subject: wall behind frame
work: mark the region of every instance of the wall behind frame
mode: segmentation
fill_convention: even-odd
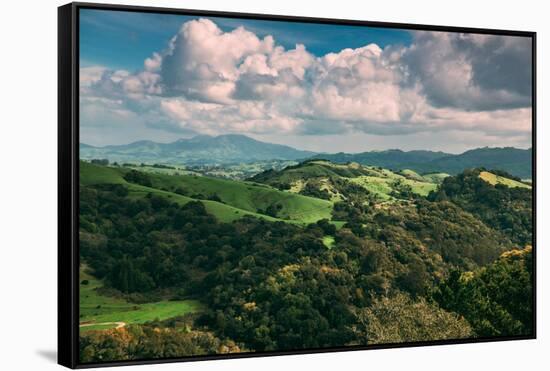
[[[0,153],[3,173],[0,189],[2,204],[0,215],[0,279],[2,291],[2,356],[0,363],[6,370],[41,369],[60,369],[55,363],[56,342],[57,202],[57,111],[56,107],[57,35],[57,8],[65,1],[37,0],[22,2],[5,2],[0,17],[2,56],[2,116]],[[550,119],[544,104],[550,81],[545,69],[550,60],[547,46],[550,40],[550,26],[546,19],[542,1],[464,1],[442,5],[437,1],[422,1],[360,2],[349,0],[334,2],[299,2],[288,0],[261,2],[246,0],[223,1],[219,0],[157,0],[153,1],[119,1],[129,5],[161,6],[276,14],[474,27],[532,30],[538,32],[538,164],[550,161],[550,149],[545,145],[550,139],[550,134],[544,123]],[[537,370],[546,358],[544,350],[550,346],[547,296],[541,293],[541,288],[549,285],[549,275],[543,268],[550,263],[546,249],[550,244],[549,234],[543,228],[550,220],[545,210],[550,210],[550,198],[543,192],[538,192],[538,313],[538,340],[354,352],[247,359],[154,366],[140,366],[139,371],[154,367],[165,370],[248,370],[312,369],[321,370],[367,367],[388,369],[437,370],[491,369],[510,370],[526,369]],[[548,173],[539,165],[538,188],[543,191],[550,184]],[[139,370],[136,366],[125,369]]]

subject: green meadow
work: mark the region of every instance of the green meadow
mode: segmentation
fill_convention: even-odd
[[[437,190],[437,184],[426,179],[415,173],[417,175],[408,174],[411,178],[386,170],[382,171],[377,171],[372,175],[352,178],[349,180],[361,186],[370,192],[377,195],[381,199],[386,201],[393,200],[391,194],[399,183],[410,187],[413,193],[423,196],[427,196],[432,191]]]
[[[103,295],[98,292],[98,289],[102,287],[103,283],[88,273],[85,265],[80,268],[80,316],[79,321],[81,325],[86,324],[90,324],[90,326],[81,326],[81,331],[99,330],[117,327],[117,323],[123,322],[125,324],[141,324],[156,320],[162,320],[200,311],[202,307],[200,303],[194,300],[166,301],[153,302],[142,304],[136,304],[128,302],[122,298]]]

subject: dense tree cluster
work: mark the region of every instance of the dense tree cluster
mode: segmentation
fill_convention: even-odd
[[[473,214],[489,226],[506,234],[514,243],[524,246],[532,243],[532,190],[518,187],[514,188],[499,184],[494,186],[483,180],[479,176],[481,169],[474,169],[465,171],[457,176],[445,178],[438,190],[430,194],[428,198],[434,201],[448,200],[458,205],[465,210]],[[502,171],[497,171],[498,175],[514,178],[514,177]]]
[[[530,246],[525,249],[506,251],[496,262],[472,272],[453,271],[446,280],[442,282],[434,296],[441,306],[449,310],[459,313],[469,321],[478,336],[507,336],[532,334],[533,329],[532,302],[533,298],[532,251]]]
[[[147,173],[134,170],[130,170],[129,172],[125,174],[124,179],[129,182],[131,183],[135,183],[141,185],[151,187],[152,183],[151,179]]]
[[[211,333],[203,331],[180,331],[160,326],[148,325],[141,326],[128,326],[124,328],[101,331],[91,331],[80,337],[79,347],[80,361],[84,363],[118,360],[132,360],[181,357],[212,354],[234,353],[244,351],[231,340],[222,341]]]
[[[274,217],[278,217],[278,213],[283,209],[283,206],[279,203],[273,203],[265,208],[265,210],[261,209],[256,210],[260,214],[262,214]]]
[[[396,294],[395,296],[377,298],[371,306],[358,310],[358,325],[356,329],[359,338],[370,344],[384,344],[410,342],[424,341],[428,339],[433,340],[462,339],[470,337],[474,334],[469,324],[464,318],[441,309],[435,304],[428,303],[425,299],[421,298],[415,301],[405,294]]]
[[[104,165],[104,166],[109,164],[109,160],[107,159],[92,159],[90,162],[93,164],[100,165]]]
[[[317,198],[321,199],[330,200],[331,196],[329,192],[321,186],[321,182],[317,180],[312,180],[308,181],[300,192],[300,194]]]

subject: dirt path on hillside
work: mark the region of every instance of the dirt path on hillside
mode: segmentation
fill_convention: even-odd
[[[126,323],[124,322],[103,322],[99,323],[91,322],[89,323],[84,323],[79,325],[79,327],[84,327],[100,325],[117,325],[115,328],[117,329],[122,328],[126,326]]]

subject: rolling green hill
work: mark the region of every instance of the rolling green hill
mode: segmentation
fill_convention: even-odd
[[[441,173],[433,173],[423,174],[422,177],[424,179],[427,181],[438,184],[442,183],[445,178],[451,175],[448,175],[450,174],[439,172]]]
[[[332,204],[327,201],[286,192],[262,185],[252,183],[198,176],[181,175],[177,176],[169,176],[156,174],[151,176],[154,188],[176,191],[179,188],[192,198],[213,198],[217,196],[221,203],[254,213],[264,214],[269,207],[281,207],[276,213],[276,218],[300,221],[308,223],[324,218],[330,218]]]
[[[398,174],[403,176],[409,179],[420,181],[425,181],[426,179],[418,173],[416,171],[409,169],[404,169],[402,170],[397,172]]]
[[[428,177],[424,177],[411,170],[404,170],[399,173],[377,167],[367,167],[357,163],[337,164],[324,160],[310,160],[295,166],[288,167],[280,171],[269,170],[254,176],[250,180],[270,185],[282,189],[286,189],[292,192],[311,195],[336,201],[357,197],[371,200],[390,201],[400,197],[400,193],[409,191],[420,196],[427,196],[429,192],[435,190],[446,174],[433,174]]]
[[[281,191],[267,186],[244,182],[191,175],[146,174],[151,182],[150,186],[129,182],[123,178],[131,170],[127,168],[119,168],[95,165],[85,162],[81,162],[80,175],[81,184],[87,185],[102,184],[123,184],[128,187],[132,195],[140,197],[150,193],[156,194],[170,199],[175,202],[182,204],[198,199],[205,204],[206,209],[220,220],[228,222],[246,215],[254,216],[273,221],[277,220],[301,223],[311,223],[323,218],[331,219],[332,203],[328,201]]]

